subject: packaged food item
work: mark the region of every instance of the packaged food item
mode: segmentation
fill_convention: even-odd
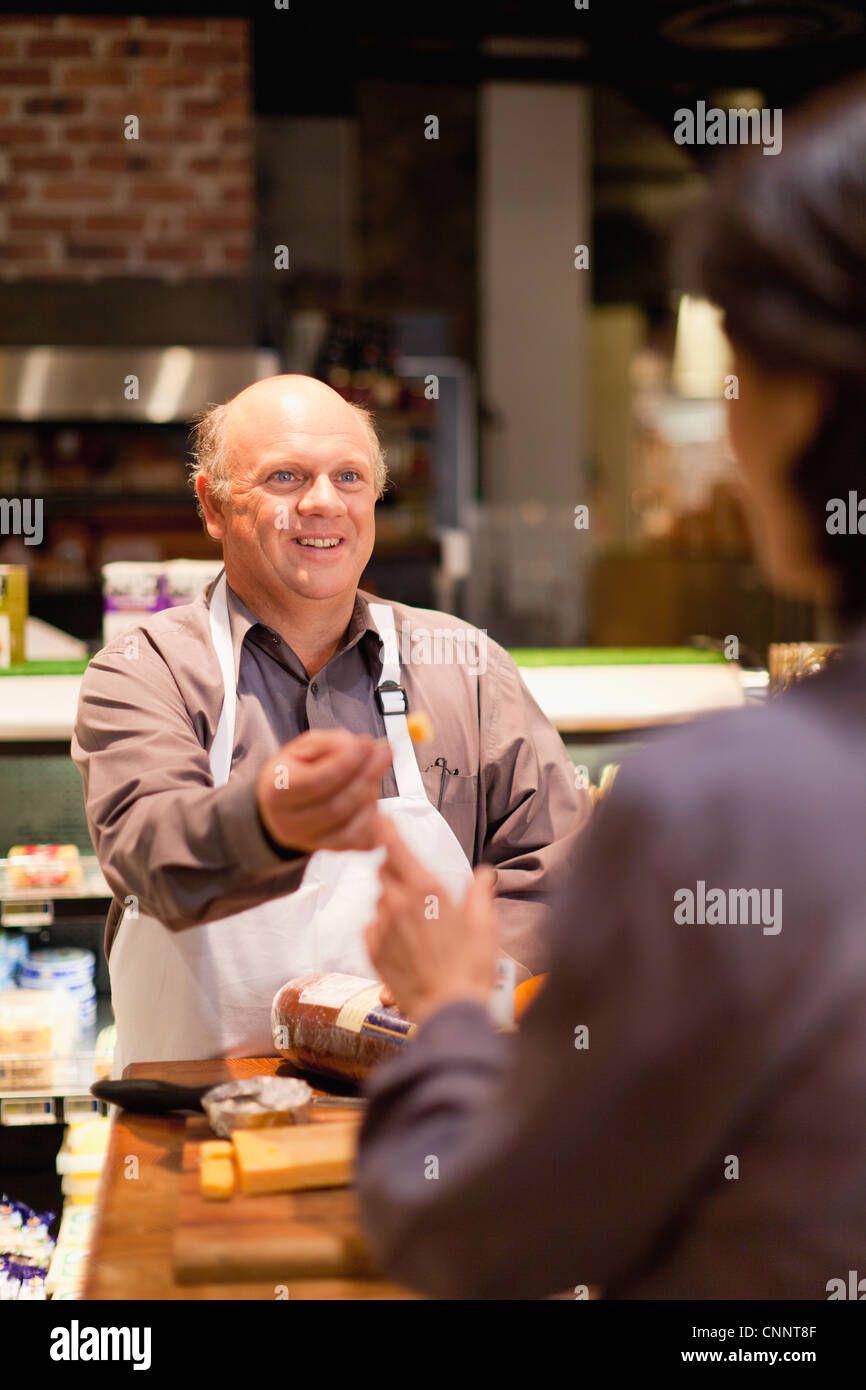
[[[33,844],[11,846],[8,855],[8,870],[11,886],[16,889],[67,887],[78,886],[81,881],[80,855],[76,845]]]
[[[26,566],[1,564],[0,569],[0,668],[26,663],[25,633],[28,610],[28,574]]]
[[[102,565],[103,591],[103,642],[107,645],[132,627],[162,608],[162,561],[112,561]]]
[[[53,1299],[77,1299],[82,1296],[84,1279],[89,1255],[94,1223],[94,1208],[92,1204],[83,1204],[72,1201],[65,1201],[56,1246],[50,1261],[46,1287]],[[85,1127],[88,1122],[71,1126],[76,1129]]]
[[[313,1093],[311,1087],[300,1079],[265,1076],[254,1076],[215,1086],[202,1097],[202,1106],[215,1132],[229,1139],[235,1129],[284,1126],[303,1116],[312,1099]]]
[[[21,1269],[21,1282],[18,1294],[18,1301],[37,1301],[46,1300],[48,1296],[46,1288],[47,1267],[38,1267],[27,1270]]]
[[[51,1212],[36,1213],[25,1203],[10,1200],[4,1193],[0,1207],[0,1301],[10,1301],[16,1299],[39,1299],[45,1297],[44,1284],[47,1269],[54,1250],[54,1242],[48,1231],[56,1213]]]
[[[95,1116],[87,1119],[80,1119],[68,1125],[61,1151],[91,1161],[95,1161],[95,1166],[87,1171],[100,1171],[110,1136],[110,1119],[106,1116]],[[57,1172],[65,1171],[58,1167]]]
[[[58,988],[77,989],[92,985],[95,971],[95,953],[79,947],[55,947],[35,950],[19,969],[19,983],[31,988],[53,989]]]
[[[26,934],[22,932],[4,931],[0,933],[0,991],[16,986],[18,972],[28,958],[29,944]]]
[[[68,1292],[80,1293],[83,1288],[84,1280],[90,1252],[84,1248],[67,1247],[63,1249],[58,1246],[51,1261],[46,1280],[47,1292],[54,1297],[57,1290],[62,1287]]]
[[[64,1205],[57,1237],[56,1248],[65,1247],[85,1248],[90,1245],[95,1217],[95,1210],[93,1206],[73,1205]]]
[[[96,1040],[94,1062],[94,1073],[97,1080],[110,1078],[113,1066],[113,1060],[116,1043],[116,1026],[112,1024],[100,1030]]]
[[[192,602],[210,580],[218,576],[223,567],[221,556],[210,559],[199,559],[110,561],[102,566],[103,586],[103,641],[107,644],[155,612]]]
[[[55,1212],[37,1213],[31,1211],[22,1224],[19,1251],[20,1256],[34,1262],[47,1264],[50,1254],[54,1247],[54,1242],[49,1233],[49,1228],[55,1217]]]
[[[67,1128],[62,1145],[55,1159],[56,1172],[61,1176],[61,1190],[68,1201],[64,1208],[64,1217],[76,1206],[93,1203],[96,1196],[109,1139],[110,1121],[108,1117],[95,1117],[90,1119],[76,1121]],[[58,1242],[66,1229],[62,1221]]]
[[[63,989],[45,990],[16,989],[0,994],[0,1086],[31,1089],[51,1086],[77,1043],[80,1028],[75,998]]]
[[[385,1007],[380,1000],[381,982],[338,973],[304,975],[291,980],[278,991],[272,1003],[271,1024],[275,1050],[300,1069],[356,1080],[364,1078],[374,1065],[398,1053],[415,1031],[415,1025],[401,1015],[395,1007]]]
[[[363,1080],[375,1066],[400,1052],[416,1031],[416,1025],[400,1013],[396,1007],[381,1004],[382,982],[344,974],[305,974],[289,981],[277,992],[272,1003],[271,1030],[276,1052],[301,1070],[353,1080]],[[514,988],[514,961],[504,957],[497,962],[496,982],[486,1007],[492,1023],[500,1032],[513,1032],[515,1023],[548,977],[533,977]]]
[[[30,1208],[25,1204],[12,1200],[4,1193],[0,1205],[0,1256],[9,1259],[16,1259],[21,1256],[25,1240],[23,1228],[25,1220],[32,1214]]]
[[[83,1028],[93,1023],[96,1013],[95,968],[95,954],[82,948],[62,947],[34,951],[18,971],[18,984],[21,989],[46,990],[63,989],[75,1000],[79,1023]]]
[[[0,1251],[11,1249],[11,1242],[14,1238],[16,1250],[17,1246],[18,1235],[23,1223],[23,1216],[20,1204],[10,1200],[7,1195],[3,1194],[0,1204]]]
[[[181,559],[163,562],[163,607],[169,608],[189,603],[196,599],[206,584],[219,575],[223,567],[222,558],[200,560],[187,560]]]
[[[20,1269],[16,1261],[12,1257],[3,1256],[0,1260],[0,1301],[12,1301],[17,1299],[21,1284],[21,1276]]]
[[[61,1184],[61,1191],[64,1197],[74,1202],[93,1203],[97,1195],[100,1181],[99,1174],[91,1174],[75,1175],[67,1174],[62,1177]]]

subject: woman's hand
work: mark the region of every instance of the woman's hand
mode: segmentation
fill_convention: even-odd
[[[384,980],[383,1002],[396,1002],[403,1013],[417,1023],[449,1003],[467,999],[486,1005],[495,982],[499,935],[494,904],[495,871],[488,866],[479,866],[461,904],[456,907],[439,881],[415,859],[389,817],[379,816],[379,842],[388,850],[380,872],[382,887],[375,920],[366,930],[366,945],[373,964]]]

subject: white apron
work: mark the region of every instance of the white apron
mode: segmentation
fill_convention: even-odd
[[[109,968],[117,1034],[112,1076],[119,1079],[128,1063],[268,1055],[274,1052],[269,1012],[274,994],[288,979],[312,971],[337,971],[377,979],[363,942],[364,929],[373,920],[380,889],[378,876],[383,850],[359,852],[316,851],[311,857],[297,891],[217,921],[174,932],[152,917],[125,912],[110,951]],[[379,800],[379,811],[394,816],[408,845],[458,902],[473,874],[455,833],[427,798],[406,722],[393,611],[388,605],[370,603],[370,611],[383,644],[383,667],[377,694],[391,748],[398,796]],[[210,630],[224,679],[224,703],[209,759],[215,788],[228,781],[234,744],[236,692],[225,574],[214,587],[210,607]]]

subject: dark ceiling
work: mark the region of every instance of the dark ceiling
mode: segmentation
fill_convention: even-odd
[[[276,9],[274,0],[216,6],[212,0],[133,0],[133,5],[110,5],[93,0],[71,0],[60,6],[0,2],[0,13],[107,13],[214,16],[235,14],[253,20],[257,108],[260,114],[353,114],[357,82],[370,78],[471,83],[492,79],[584,81],[613,88],[670,132],[674,110],[722,87],[759,87],[770,106],[788,107],[807,92],[866,65],[866,17],[863,0],[592,0],[583,11],[570,0],[502,0],[498,3],[437,0],[430,4],[360,4],[355,0],[290,0],[288,9]]]
[[[591,0],[583,11],[571,0],[438,1],[411,5],[402,0],[377,5],[356,0],[288,0],[289,9],[276,9],[277,0],[220,5],[211,0],[135,0],[122,8],[91,0],[72,0],[53,9],[37,2],[28,13],[113,13],[205,17],[237,15],[253,21],[255,107],[259,116],[356,116],[361,85],[372,81],[475,85],[490,80],[584,83],[593,90],[593,189],[598,247],[593,284],[597,299],[655,300],[662,284],[659,255],[666,223],[703,168],[719,153],[718,147],[674,144],[674,111],[702,100],[727,106],[734,90],[758,92],[755,104],[787,110],[809,92],[866,67],[866,0]],[[25,5],[0,1],[0,13],[21,13]]]
[[[580,81],[612,87],[671,131],[674,110],[722,87],[760,88],[770,106],[789,107],[809,91],[866,65],[866,16],[859,0],[641,0],[593,0],[587,10],[578,10],[566,0],[545,3],[463,4],[444,2],[405,9],[406,21],[397,21],[392,6],[320,5],[292,0],[291,11],[276,11],[271,3],[254,6],[257,106],[263,114],[351,114],[357,81],[370,78],[473,83],[488,80]]]

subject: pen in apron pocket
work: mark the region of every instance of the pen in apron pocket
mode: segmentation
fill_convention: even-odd
[[[447,765],[447,760],[444,756],[440,756],[434,762],[430,764],[426,770],[430,770],[435,767],[441,767],[441,774],[439,795],[437,805],[437,812],[441,811],[441,806],[444,793],[446,775],[459,775],[459,769],[449,769]]]

